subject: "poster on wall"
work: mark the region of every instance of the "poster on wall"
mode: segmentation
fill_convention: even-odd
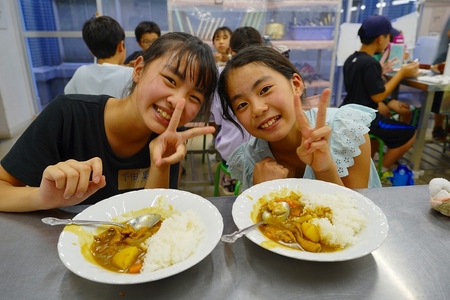
[[[344,23],[340,25],[338,44],[336,54],[337,52],[337,66],[343,66],[347,58],[356,51],[360,49],[361,43],[358,35],[358,31],[361,26],[361,23]]]

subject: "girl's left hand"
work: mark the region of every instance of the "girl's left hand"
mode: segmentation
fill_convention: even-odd
[[[329,140],[331,133],[331,129],[326,123],[326,111],[328,104],[328,100],[330,93],[330,89],[326,89],[321,93],[315,127],[311,127],[307,118],[303,111],[299,95],[295,95],[295,107],[297,114],[297,127],[301,130],[302,138],[301,145],[297,148],[296,152],[301,161],[311,167],[315,173],[327,171],[334,166],[334,162],[331,156],[330,149]]]
[[[393,67],[398,61],[398,59],[396,57],[390,60],[388,60],[383,64],[382,65],[382,72],[383,76],[385,74],[393,71]]]
[[[213,54],[216,61],[217,62],[223,61],[222,60],[222,54],[218,52],[214,52],[214,54]]]
[[[171,165],[179,162],[183,159],[187,152],[186,143],[188,139],[201,135],[209,134],[215,131],[214,127],[209,126],[193,128],[182,132],[177,132],[177,130],[185,104],[185,99],[178,101],[169,123],[165,131],[156,138],[150,142],[150,155],[152,164],[154,163],[157,168],[163,165]]]

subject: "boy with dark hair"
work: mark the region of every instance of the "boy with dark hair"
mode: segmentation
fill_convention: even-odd
[[[64,94],[88,94],[97,95],[104,94],[119,98],[123,96],[126,85],[131,81],[133,69],[122,65],[126,56],[126,51],[124,42],[125,36],[124,30],[117,21],[110,17],[106,16],[98,16],[86,21],[83,26],[82,33],[83,39],[90,51],[97,59],[96,63],[79,67],[65,87]]]
[[[389,19],[383,16],[377,15],[372,15],[365,19],[358,32],[362,45],[360,49],[353,54],[345,61],[343,69],[344,77],[344,83],[347,94],[341,106],[352,103],[368,106],[376,110],[378,107],[378,103],[383,101],[390,94],[403,78],[415,75],[418,71],[419,63],[415,62],[403,66],[389,81],[385,82],[382,77],[382,69],[380,64],[373,56],[376,52],[381,52],[386,49],[390,41],[390,36],[396,36],[400,33],[393,28]],[[370,126],[370,133],[380,138],[384,142],[388,149],[383,158],[383,172],[388,171],[391,166],[402,157],[407,150],[413,145],[416,136],[416,132],[415,128],[406,124],[390,118],[383,115],[377,111],[376,116]]]
[[[264,45],[263,39],[259,31],[254,28],[249,26],[241,27],[235,29],[230,38],[230,43],[229,43],[232,53],[232,54],[236,54],[241,50],[249,46],[254,45]]]
[[[149,21],[141,21],[135,29],[135,37],[138,44],[142,49],[142,51],[136,51],[127,57],[124,63],[126,65],[134,66],[134,60],[154,42],[157,38],[161,36],[161,31],[159,27],[156,23]]]

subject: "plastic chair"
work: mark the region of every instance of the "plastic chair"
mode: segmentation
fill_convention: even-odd
[[[369,134],[370,139],[374,139],[378,141],[379,145],[378,150],[379,159],[378,157],[377,169],[379,177],[381,178],[383,172],[382,171],[383,160],[384,152],[384,147],[385,145],[383,141],[378,137],[372,134]]]
[[[214,195],[215,197],[219,196],[219,189],[220,175],[221,171],[225,173],[226,174],[230,175],[230,173],[229,173],[226,165],[221,161],[218,165],[216,169],[215,179],[214,188]],[[234,192],[234,195],[237,196],[239,195],[240,188],[241,186],[241,182],[239,181],[237,181]]]
[[[420,115],[421,109],[422,108],[416,107],[413,110],[413,117],[411,121],[411,125],[417,128],[418,123]]]
[[[418,58],[421,64],[432,64],[438,48],[440,40],[440,34],[436,34],[434,35],[420,36],[417,38],[415,47],[413,51],[413,57]]]

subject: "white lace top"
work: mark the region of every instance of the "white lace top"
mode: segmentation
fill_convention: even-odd
[[[339,108],[327,108],[327,113],[326,122],[331,127],[332,131],[330,139],[331,154],[336,164],[339,176],[344,177],[348,175],[348,168],[354,164],[354,157],[358,156],[361,152],[359,146],[363,144],[365,140],[363,135],[368,132],[370,124],[375,117],[375,110],[367,107],[355,104],[350,104]],[[250,141],[238,147],[231,155],[227,162],[228,166],[228,170],[231,174],[232,178],[240,180],[242,184],[242,191],[253,185],[253,171],[255,164],[266,157],[270,157],[275,160],[267,141],[252,137]],[[372,161],[371,165],[368,186],[370,188],[381,187],[381,183],[374,164]],[[309,110],[304,110],[311,126],[315,126],[318,109],[314,108]],[[306,166],[305,172],[302,178],[315,179],[314,172],[310,166]]]

